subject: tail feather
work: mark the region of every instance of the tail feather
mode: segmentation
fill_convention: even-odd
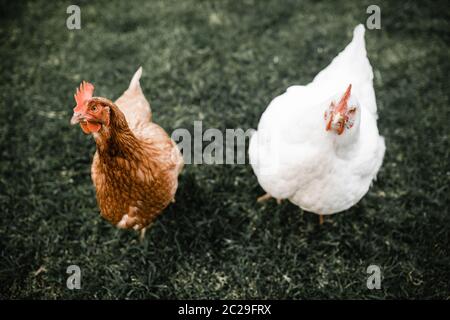
[[[130,82],[130,84],[128,90],[131,91],[141,90],[140,83],[139,81],[141,77],[142,73],[142,66],[140,66],[133,76]]]
[[[353,38],[352,42],[354,42],[357,46],[361,47],[361,46],[365,48],[365,29],[363,25],[364,24],[358,24],[360,25],[356,26],[353,32]]]
[[[116,101],[116,103],[124,114],[131,129],[133,131],[137,130],[137,128],[150,122],[152,117],[150,105],[148,101],[145,97],[141,88],[139,80],[142,74],[142,67],[139,67],[133,76],[131,80],[128,88]]]

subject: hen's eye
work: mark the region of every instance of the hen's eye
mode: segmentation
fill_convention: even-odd
[[[351,114],[355,112],[356,110],[356,108],[352,108],[349,110],[349,114],[350,112]]]
[[[98,106],[94,105],[91,107],[91,111],[96,112],[97,111],[97,107]]]

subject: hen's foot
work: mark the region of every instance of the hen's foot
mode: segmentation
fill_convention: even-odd
[[[272,198],[272,196],[268,193],[266,193],[266,194],[257,198],[257,202],[261,203],[262,202],[266,201]],[[283,199],[276,198],[276,201],[278,205],[281,204],[281,203]]]

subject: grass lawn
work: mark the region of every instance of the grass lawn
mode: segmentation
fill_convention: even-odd
[[[381,8],[381,30],[366,31],[367,50],[375,73],[374,83],[378,102],[380,133],[386,137],[387,152],[378,179],[362,201],[346,212],[328,218],[323,226],[318,225],[318,217],[286,202],[279,206],[273,201],[258,205],[255,198],[263,193],[249,165],[187,165],[182,175],[176,203],[168,208],[149,231],[142,245],[134,232],[117,230],[99,216],[89,171],[95,143],[78,128],[69,126],[75,87],[84,79],[96,84],[96,94],[113,99],[122,93],[139,64],[145,69],[141,84],[153,107],[154,120],[170,132],[177,128],[192,128],[194,120],[202,120],[205,128],[255,128],[269,101],[293,84],[307,84],[350,40],[354,26],[367,20],[366,8],[374,1],[207,1],[187,0],[179,1],[80,1],[82,29],[69,31],[66,27],[68,1],[1,2],[0,25],[0,298],[170,298],[273,298],[277,299],[356,298],[450,298],[449,133],[450,12],[447,0],[421,4],[416,1],[376,1]],[[82,290],[66,289],[66,268],[73,263],[82,269]],[[372,264],[380,265],[383,275],[382,290],[368,290],[366,268]]]

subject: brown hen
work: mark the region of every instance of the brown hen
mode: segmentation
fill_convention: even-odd
[[[175,195],[178,184],[178,176],[183,166],[183,158],[176,144],[161,127],[152,122],[152,116],[150,106],[143,93],[139,82],[143,68],[139,68],[133,77],[128,89],[114,102],[102,97],[93,97],[94,86],[89,83],[83,82],[75,95],[77,105],[74,109],[74,114],[71,121],[72,125],[78,123],[86,134],[92,134],[96,143],[97,149],[93,159],[92,170],[92,178],[96,191],[97,202],[103,217],[113,224],[120,228],[141,230],[141,240],[147,228],[170,202],[175,200]]]

